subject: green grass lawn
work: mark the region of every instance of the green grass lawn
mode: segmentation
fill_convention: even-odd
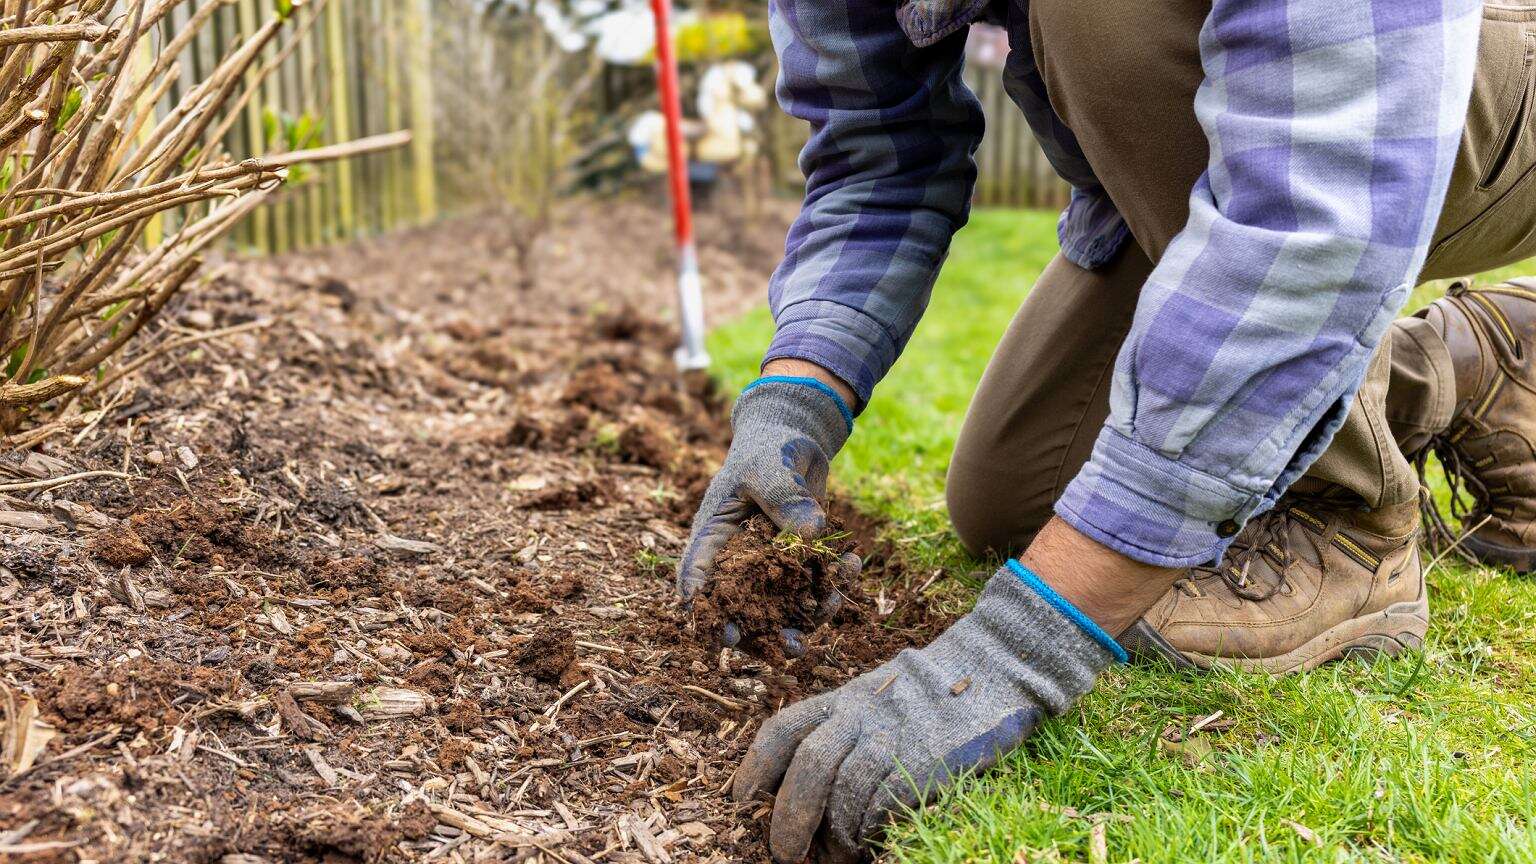
[[[1194,675],[1143,666],[1112,669],[1076,710],[1050,724],[992,773],[963,785],[894,831],[885,857],[894,862],[1095,861],[1094,832],[1101,832],[1109,862],[1384,861],[1536,861],[1536,581],[1446,562],[1429,573],[1433,620],[1424,652],[1373,664],[1349,663],[1282,678],[1236,673]],[[984,211],[960,234],[917,335],[860,420],[856,433],[833,467],[834,484],[864,507],[885,516],[917,579],[941,567],[947,575],[930,587],[946,602],[963,602],[973,582],[967,574],[988,565],[969,558],[949,531],[943,498],[943,475],[964,410],[992,349],[1027,291],[1055,250],[1054,213]],[[710,345],[725,383],[734,390],[752,379],[773,325],[764,309],[717,329]],[[1184,728],[1219,711],[1223,716],[1181,750],[1158,742],[1168,727]],[[1438,286],[1425,286],[1416,303],[1437,297]]]

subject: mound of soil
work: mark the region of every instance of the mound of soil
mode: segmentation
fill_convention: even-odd
[[[536,286],[509,298],[519,280],[496,219],[469,219],[332,251],[233,265],[167,310],[165,325],[211,320],[222,326],[266,315],[273,322],[150,365],[145,376],[24,460],[0,460],[0,478],[29,480],[95,470],[118,472],[0,498],[0,510],[28,513],[29,529],[0,527],[0,685],[17,700],[33,699],[57,734],[25,775],[0,778],[0,835],[35,861],[319,862],[529,860],[567,862],[766,862],[764,808],[736,806],[722,791],[760,722],[783,704],[837,685],[941,629],[869,526],[845,508],[836,513],[851,534],[809,549],[778,544],[758,525],[728,547],[714,594],[690,613],[679,607],[671,581],[696,505],[729,440],[724,404],[706,382],[679,379],[669,353],[676,340],[669,322],[639,313],[672,291],[672,262],[653,231],[665,213],[607,204],[564,215]],[[741,255],[736,242],[701,247],[713,303],[736,309],[760,295],[773,255]],[[805,656],[785,659],[770,636],[786,626],[804,631]],[[852,548],[866,555],[858,585],[834,563]],[[737,650],[721,650],[723,621],[736,621],[750,636]],[[834,587],[842,603],[829,625],[815,626]],[[784,223],[762,222],[766,249],[780,244]]]
[[[738,632],[740,650],[779,666],[785,664],[784,631],[798,631],[800,642],[817,640],[820,627],[855,628],[870,626],[873,608],[858,582],[860,564],[850,535],[836,518],[830,519],[827,539],[811,542],[780,536],[770,521],[761,515],[751,518],[741,532],[729,539],[715,559],[715,575],[707,589],[694,603],[698,634],[717,639],[729,628]]]

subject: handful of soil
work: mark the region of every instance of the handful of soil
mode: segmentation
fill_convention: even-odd
[[[694,616],[700,638],[718,643],[729,626],[740,632],[739,650],[778,666],[787,659],[782,631],[793,630],[808,636],[821,625],[856,619],[863,594],[857,583],[860,563],[851,537],[836,519],[829,520],[829,534],[820,540],[807,541],[788,535],[780,536],[768,518],[756,515],[716,554],[714,576],[706,592],[694,600]]]

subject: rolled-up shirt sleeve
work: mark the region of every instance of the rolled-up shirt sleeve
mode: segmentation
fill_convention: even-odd
[[[775,0],[770,9],[771,32],[781,67],[776,93],[785,112],[811,123],[811,136],[799,159],[807,181],[804,205],[789,231],[783,259],[770,281],[770,303],[777,330],[763,362],[783,358],[806,359],[827,369],[854,389],[862,406],[907,343],[925,307],[954,233],[965,223],[975,179],[973,155],[983,133],[982,108],[961,79],[965,33],[963,26],[919,48],[897,22],[897,4],[880,0]]]
[[[1109,416],[1089,461],[1059,499],[1056,513],[1088,536],[1139,561],[1172,567],[1202,564],[1219,558],[1239,526],[1269,507],[1316,460],[1342,423],[1377,343],[1406,299],[1422,267],[1451,175],[1471,88],[1481,7],[1475,0],[1216,0],[1199,40],[1205,76],[1194,107],[1210,143],[1211,162],[1190,195],[1190,217],[1146,282],[1130,333],[1116,361]]]

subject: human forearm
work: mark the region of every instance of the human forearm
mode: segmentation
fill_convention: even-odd
[[[764,360],[802,360],[831,372],[862,404],[902,350],[923,311],[953,234],[965,222],[976,171],[971,156],[983,130],[980,106],[960,78],[964,35],[956,34],[918,48],[901,29],[890,4],[872,0],[826,3],[809,0],[783,0],[772,7],[771,30],[781,66],[777,95],[786,113],[810,122],[812,133],[799,161],[806,178],[805,204],[788,233],[784,258],[770,280],[770,303],[778,328]]]
[[[1110,634],[1119,636],[1159,600],[1185,571],[1180,568],[1165,568],[1143,563],[1114,551],[1081,533],[1059,518],[1054,518],[1045,525],[1019,560],[1065,599]]]
[[[856,410],[859,404],[851,388],[838,377],[828,370],[812,362],[793,358],[784,358],[769,361],[763,365],[761,372],[764,377],[774,376],[810,378],[821,382],[829,387],[840,396],[849,407]]]

